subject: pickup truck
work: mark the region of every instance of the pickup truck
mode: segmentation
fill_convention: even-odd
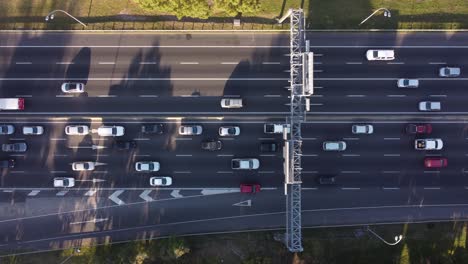
[[[278,134],[283,133],[283,129],[284,125],[282,124],[266,123],[268,124],[264,124],[264,133],[269,134]],[[289,126],[287,126],[287,131],[289,134]]]
[[[441,150],[443,147],[443,141],[440,139],[416,139],[415,142],[415,149],[418,150]]]
[[[0,110],[24,110],[24,98],[0,98]]]

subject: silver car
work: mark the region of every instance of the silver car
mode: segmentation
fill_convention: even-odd
[[[135,163],[135,170],[139,172],[154,172],[159,171],[160,167],[160,163],[159,162],[151,161],[141,161]]]
[[[352,133],[355,134],[372,134],[374,129],[373,130],[373,125],[367,124],[363,125],[353,125],[352,128]]]
[[[26,135],[42,135],[44,131],[44,130],[43,126],[24,126],[23,129],[23,134]]]
[[[181,125],[179,128],[179,135],[201,135],[203,130],[202,126],[198,125]]]
[[[150,186],[170,186],[172,183],[172,178],[168,176],[165,176],[161,177],[151,177],[150,180]]]
[[[15,129],[13,125],[3,124],[1,125],[0,126],[0,134],[3,135],[9,135],[14,133],[15,131]]]
[[[443,67],[439,69],[439,76],[442,77],[458,77],[460,75],[460,71],[461,72],[459,67]]]
[[[62,92],[67,93],[83,93],[84,91],[84,86],[86,86],[82,83],[68,82],[67,83],[63,83],[61,87]]]
[[[419,81],[416,79],[399,79],[397,83],[397,86],[400,88],[417,88],[419,85]]]
[[[327,142],[323,142],[323,150],[326,151],[342,151],[346,150],[346,142],[342,141],[325,141]]]
[[[240,128],[237,126],[223,126],[219,128],[219,135],[222,136],[236,136],[240,135]]]
[[[419,103],[419,110],[422,111],[440,111],[441,109],[441,104],[440,102],[432,101],[424,101]]]
[[[70,125],[65,127],[65,131],[66,135],[85,135],[89,134],[89,127],[85,125]]]

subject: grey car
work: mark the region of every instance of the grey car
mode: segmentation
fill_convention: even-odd
[[[326,151],[342,151],[346,150],[346,142],[342,141],[325,141],[327,142],[323,142],[323,150]]]
[[[18,143],[2,144],[2,151],[7,152],[26,152],[27,148],[27,144],[24,142],[20,142]]]
[[[3,135],[9,135],[14,133],[15,131],[15,129],[13,125],[2,124],[1,126],[0,124],[0,134]]]

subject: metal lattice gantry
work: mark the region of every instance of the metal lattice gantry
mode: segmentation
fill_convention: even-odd
[[[305,38],[304,28],[305,20],[302,9],[290,9],[287,14],[280,19],[279,23],[283,22],[287,17],[290,17],[290,88],[290,103],[291,111],[288,120],[288,124],[285,128],[283,136],[285,141],[285,145],[283,152],[285,158],[284,167],[285,179],[286,209],[286,234],[285,238],[288,249],[292,252],[303,252],[302,241],[301,204],[301,178],[302,168],[301,164],[302,150],[301,124],[305,121],[305,116],[310,107],[309,98],[308,96],[313,93],[313,55],[309,50],[309,45]]]

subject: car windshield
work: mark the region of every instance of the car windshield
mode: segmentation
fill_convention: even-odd
[[[444,72],[446,75],[450,74],[450,69],[449,68],[445,68]]]
[[[235,128],[231,128],[233,127],[229,128],[227,129],[229,130],[227,130],[229,134],[235,134]]]
[[[83,133],[84,131],[83,127],[77,127],[78,134],[79,133]]]
[[[67,179],[63,179],[63,186],[68,186],[69,184],[69,180]]]
[[[148,169],[150,170],[154,170],[154,164],[153,163],[149,163],[148,165]]]
[[[160,181],[162,185],[166,185],[167,182],[165,178],[161,178],[163,179],[160,179]]]
[[[83,168],[85,169],[89,169],[89,164],[87,163],[83,163]]]
[[[374,51],[373,54],[374,57],[378,57],[378,51]]]
[[[197,133],[197,127],[192,127],[192,129],[193,133]]]
[[[112,128],[112,134],[115,135],[117,134],[117,128],[113,127],[115,128]]]
[[[403,81],[404,86],[405,85],[409,85],[409,79],[408,81],[407,79]]]

